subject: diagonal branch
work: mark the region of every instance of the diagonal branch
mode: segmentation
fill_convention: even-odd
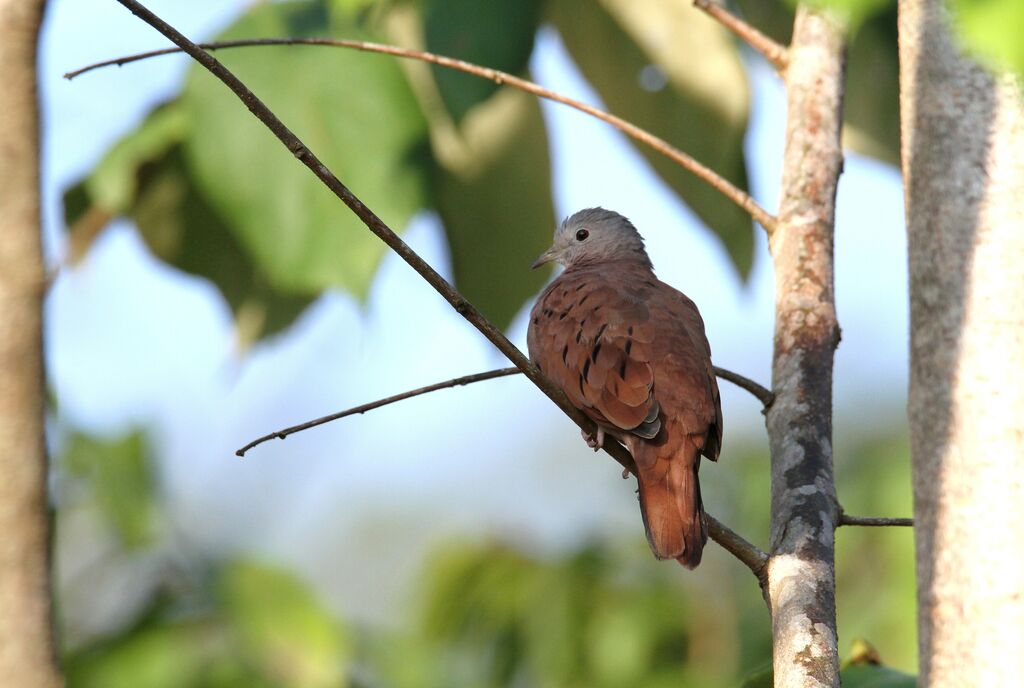
[[[717,21],[769,61],[778,72],[784,72],[788,64],[788,50],[783,46],[744,21],[713,0],[694,0],[694,5]]]
[[[487,79],[501,85],[507,85],[535,96],[566,105],[609,124],[631,138],[648,146],[683,167],[714,188],[747,213],[770,233],[775,225],[777,219],[759,205],[752,197],[706,166],[664,140],[621,118],[543,87],[535,83],[510,74],[457,59],[421,51],[356,40],[313,38],[264,38],[226,41],[197,44],[197,48],[212,50],[240,47],[294,45],[306,45],[340,47],[422,61]],[[158,56],[188,51],[182,47],[156,50],[99,62],[67,73],[63,76],[69,80],[95,69],[110,66],[118,66]]]
[[[243,457],[247,451],[263,443],[273,439],[285,440],[288,436],[349,416],[360,414],[397,402],[436,391],[517,374],[521,372],[519,368],[511,367],[463,376],[435,383],[354,407],[267,434],[252,441],[236,451],[236,456]],[[715,371],[717,376],[730,381],[745,389],[764,403],[766,411],[774,397],[771,392],[748,378],[716,366]]]
[[[590,434],[596,434],[596,425],[580,411],[571,405],[563,392],[559,389],[490,322],[345,186],[276,115],[231,72],[213,57],[135,0],[117,0],[124,7],[172,41],[232,90],[248,109],[360,219],[366,226],[415,270],[444,298],[491,342],[571,419]],[[614,439],[606,437],[603,449],[625,468],[635,474],[636,467],[628,451]],[[737,548],[745,552],[744,564],[757,559],[758,548],[737,536],[728,539],[730,552]],[[708,514],[710,535],[716,540],[726,535],[727,528]],[[750,568],[757,575],[760,570]]]

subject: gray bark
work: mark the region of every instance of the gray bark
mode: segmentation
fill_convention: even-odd
[[[1021,685],[1019,654],[1024,648],[1024,342],[1024,103],[1019,82],[993,76],[960,53],[951,37],[949,19],[941,0],[903,0],[899,7],[902,155],[908,235],[911,312],[909,415],[913,473],[921,685],[940,687]]]
[[[41,250],[39,195],[39,134],[35,69],[38,33],[44,9],[44,0],[0,0],[0,72],[3,76],[3,104],[0,108],[0,321],[0,563],[0,685],[30,688],[49,688],[62,684],[55,662],[50,620],[49,523],[46,492],[47,461],[44,440],[44,383],[41,314],[45,280]]]
[[[773,369],[774,402],[767,414],[772,466],[771,547],[768,569],[768,590],[773,622],[773,670],[775,687],[839,686],[835,595],[834,532],[839,517],[832,469],[832,365],[838,330],[834,302],[833,253],[835,195],[842,164],[840,141],[844,62],[844,44],[841,29],[826,16],[801,7],[797,13],[785,78],[787,89],[787,133],[778,224],[769,239],[776,275],[776,316]]]

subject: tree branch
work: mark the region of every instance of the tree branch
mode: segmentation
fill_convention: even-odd
[[[274,439],[284,439],[293,434],[349,416],[360,414],[397,402],[436,391],[517,374],[521,372],[519,368],[509,367],[460,377],[436,383],[370,402],[267,434],[252,441],[236,451],[236,456],[243,457],[247,451],[267,441]]]
[[[435,383],[354,407],[264,435],[252,441],[235,452],[240,458],[250,449],[272,439],[284,439],[293,434],[352,415],[361,414],[393,403],[436,391],[521,373],[520,369],[513,367],[473,374]],[[742,376],[722,368],[715,367],[715,375],[732,382],[745,389],[763,402],[766,407],[770,405],[773,395],[759,384]]]
[[[788,63],[788,52],[786,48],[727,10],[712,0],[694,0],[694,5],[706,13],[764,57],[780,73],[784,72]]]
[[[775,396],[773,392],[752,380],[736,373],[718,366],[714,366],[714,371],[716,376],[729,382],[745,390],[761,401],[765,412],[772,406]]]
[[[212,50],[240,47],[294,45],[306,45],[340,47],[422,61],[487,79],[501,85],[507,85],[535,96],[566,105],[607,123],[631,138],[648,146],[686,169],[721,193],[743,210],[770,233],[773,229],[777,220],[749,195],[709,168],[664,140],[621,118],[543,87],[535,83],[510,74],[464,61],[426,52],[357,40],[312,38],[266,38],[225,41],[196,44],[199,49]],[[111,59],[65,73],[64,78],[72,79],[91,70],[114,65],[118,66],[153,57],[186,51],[182,48],[167,48]]]
[[[914,519],[901,517],[870,517],[856,516],[845,514],[841,514],[838,521],[837,526],[855,526],[878,527],[891,526],[910,527],[914,527]]]
[[[41,242],[39,120],[37,76],[38,39],[46,2],[42,0],[0,0],[0,72],[3,76],[3,102],[0,113],[0,305],[0,521],[0,685],[52,688],[63,685],[52,626],[51,518],[47,492],[47,446],[45,440],[45,362],[43,354],[43,299],[45,292],[45,269]]]
[[[787,122],[778,226],[768,239],[776,274],[775,304],[776,308],[772,386],[777,398],[766,415],[771,453],[772,491],[769,584],[773,623],[773,675],[776,688],[836,688],[840,685],[835,596],[835,528],[840,514],[834,483],[832,448],[832,381],[834,350],[838,328],[834,294],[834,243],[835,199],[842,162],[840,139],[844,68],[844,42],[842,32],[831,18],[802,5],[797,10],[785,79],[787,90]]]
[[[581,428],[591,434],[596,434],[596,425],[579,410],[572,406],[562,391],[558,388],[491,323],[364,204],[270,111],[268,107],[231,72],[213,57],[135,0],[116,0],[134,14],[172,41],[232,90],[248,109],[360,219],[366,226],[415,270],[465,318],[493,344],[570,418]],[[603,449],[626,469],[635,474],[635,463],[626,449],[611,437],[606,437]],[[756,559],[757,548],[734,534],[729,539],[728,551],[738,550],[746,552],[743,564]],[[709,529],[712,534],[725,535],[727,528],[708,514]]]

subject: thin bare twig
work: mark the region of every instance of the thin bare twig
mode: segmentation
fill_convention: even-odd
[[[841,514],[838,520],[837,526],[854,526],[877,527],[893,526],[908,527],[914,527],[914,519],[905,517],[872,517],[856,516],[845,514]]]
[[[762,404],[765,411],[769,409],[774,401],[775,397],[773,392],[756,382],[739,374],[718,366],[714,366],[715,375],[720,378],[726,380],[739,387],[747,391],[758,399]]]
[[[284,439],[290,435],[349,416],[360,414],[400,401],[436,391],[521,373],[518,367],[509,367],[460,377],[436,383],[370,402],[267,434],[254,440],[235,452],[240,458],[250,449],[272,439]]]
[[[721,193],[746,212],[770,233],[774,229],[776,218],[759,205],[752,197],[712,170],[664,140],[623,119],[592,106],[570,98],[532,82],[501,71],[436,54],[393,46],[355,40],[314,38],[263,38],[214,42],[198,44],[198,48],[213,50],[238,47],[296,45],[333,46],[417,60],[460,71],[512,87],[539,97],[569,106],[607,123],[633,139],[650,147],[689,171]],[[114,65],[118,66],[153,57],[181,52],[184,48],[167,48],[106,60],[66,73],[65,78],[72,79],[91,70]]]
[[[767,595],[768,588],[767,567],[769,556],[763,550],[748,542],[741,536],[709,515],[707,515],[709,536],[722,547],[748,567],[757,578],[764,594]]]
[[[235,452],[240,458],[250,449],[272,439],[284,439],[293,434],[352,415],[362,414],[368,411],[431,392],[517,374],[521,372],[519,368],[511,367],[463,376],[435,383],[354,407],[264,435],[252,441]],[[770,404],[773,394],[754,381],[722,368],[715,367],[715,375],[735,383],[748,391],[763,402],[767,408]]]
[[[788,63],[788,52],[786,48],[730,12],[713,0],[694,0],[694,5],[706,13],[768,60],[779,73],[784,72]]]
[[[468,321],[490,341],[573,421],[590,434],[596,434],[596,425],[579,410],[572,406],[563,392],[556,386],[491,323],[344,185],[280,119],[229,70],[213,57],[135,0],[117,0],[124,7],[172,41],[232,90],[247,108],[305,165],[376,235],[414,269]],[[606,437],[603,449],[625,468],[635,474],[636,466],[628,451],[611,437]],[[721,534],[720,523],[708,514],[710,532]],[[758,548],[747,542],[745,550],[753,553]],[[742,539],[736,536],[738,540],[730,544],[731,548],[740,547]]]

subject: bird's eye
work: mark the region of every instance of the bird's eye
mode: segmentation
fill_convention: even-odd
[[[589,236],[589,231],[585,229],[581,229],[576,232],[575,237],[577,241],[582,241],[586,240]]]

